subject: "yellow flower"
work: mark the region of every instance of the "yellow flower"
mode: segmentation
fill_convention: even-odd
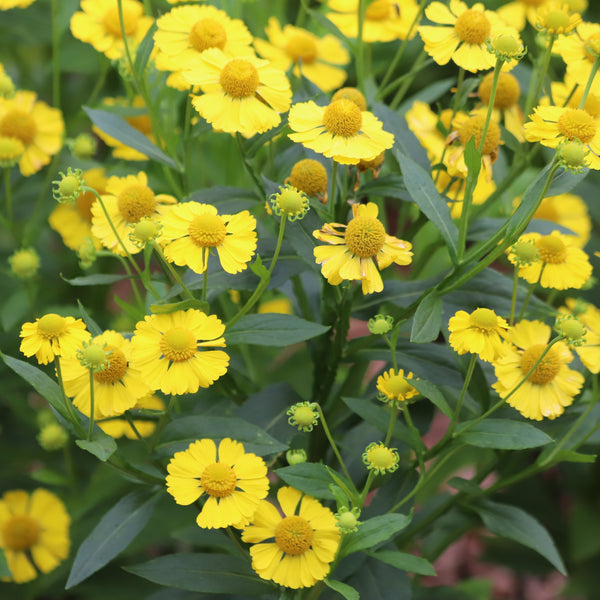
[[[573,314],[586,326],[585,340],[583,344],[574,348],[584,366],[592,373],[596,374],[600,372],[600,310],[595,306],[590,303],[580,300],[576,300],[572,298],[566,298],[566,306],[559,308],[560,313]]]
[[[190,505],[206,494],[207,498],[196,520],[199,527],[212,529],[232,526],[243,526],[250,522],[262,499],[267,496],[269,487],[266,465],[262,459],[254,454],[245,452],[243,444],[225,437],[220,443],[217,450],[214,440],[204,439],[193,442],[185,451],[177,452],[167,466],[168,474],[166,478],[167,490],[179,505]]]
[[[140,370],[145,381],[153,391],[159,389],[166,394],[176,394],[195,393],[200,387],[207,388],[217,379],[226,373],[230,357],[223,350],[204,350],[208,347],[226,347],[223,335],[225,328],[221,321],[214,315],[207,315],[196,308],[167,314],[158,314],[146,316],[144,320],[138,323],[132,340],[133,348],[132,366]]]
[[[338,285],[344,280],[361,280],[363,294],[383,291],[383,283],[378,269],[383,269],[393,263],[400,265],[408,265],[412,260],[411,244],[387,234],[382,223],[377,219],[378,209],[376,204],[370,202],[366,205],[352,204],[353,217],[347,225],[336,223],[325,224],[322,229],[313,232],[313,237],[330,245],[315,247],[314,252],[317,263],[322,265],[322,274],[331,285]]]
[[[260,303],[257,310],[258,314],[267,314],[271,313],[284,314],[293,314],[293,307],[290,300],[285,296],[278,296],[274,298]]]
[[[284,72],[271,67],[269,62],[249,55],[238,58],[227,57],[219,48],[211,48],[193,58],[189,69],[183,73],[190,84],[200,86],[204,94],[200,96],[192,96],[192,104],[201,116],[217,130],[233,133],[239,132],[246,137],[265,132],[279,124],[281,120],[280,114],[287,111],[291,102],[291,90],[289,82]]]
[[[138,437],[128,420],[124,419],[108,419],[103,421],[97,421],[97,425],[107,434],[116,439],[125,436],[129,439],[137,440]],[[150,393],[139,398],[131,409],[136,410],[142,409],[161,410],[165,410],[165,404],[163,400],[154,394]],[[156,421],[152,420],[140,419],[133,418],[133,424],[141,437],[147,437],[153,434],[156,428]]]
[[[371,442],[366,448],[362,456],[363,463],[366,465],[368,470],[372,471],[375,475],[394,472],[399,468],[399,457],[397,449],[388,447],[381,442]]]
[[[313,159],[302,159],[294,164],[289,177],[284,181],[300,191],[304,192],[307,196],[316,196],[322,199],[327,197],[328,180],[326,168],[319,162]]]
[[[517,391],[508,398],[507,402],[521,413],[524,417],[535,420],[541,420],[545,417],[551,419],[558,417],[564,412],[564,408],[572,404],[574,396],[578,394],[584,382],[584,376],[566,366],[574,359],[565,342],[558,342],[553,345],[533,372]],[[506,354],[494,364],[497,381],[492,387],[497,391],[501,398],[506,398],[532,368],[544,351],[550,339],[551,331],[549,326],[539,321],[522,320],[510,330],[510,344],[506,344]]]
[[[596,55],[600,52],[600,23],[581,22],[577,27],[574,35],[566,36],[560,36],[556,41],[553,47],[553,52],[561,57],[567,66],[567,73],[572,77],[574,81],[585,83],[589,79]],[[600,94],[600,81],[596,77],[592,89],[596,94]]]
[[[383,401],[394,401],[397,406],[420,393],[408,382],[413,378],[413,373],[409,372],[405,375],[404,370],[400,369],[397,373],[393,368],[378,377],[376,384],[377,389],[381,394],[379,399]]]
[[[81,319],[75,319],[71,316],[63,317],[53,313],[48,313],[35,321],[24,323],[19,334],[22,339],[19,350],[28,357],[35,355],[39,364],[47,364],[54,360],[55,356],[67,357],[75,354],[82,342],[90,339],[90,333],[85,329],[85,325]]]
[[[218,215],[217,210],[214,206],[195,202],[185,202],[174,207],[162,220],[162,239],[165,243],[164,252],[166,259],[180,266],[186,265],[196,273],[203,273],[207,268],[209,250],[215,248],[222,268],[229,273],[235,273],[245,270],[256,249],[256,220],[247,210],[233,215]]]
[[[568,237],[554,230],[550,235],[544,235],[535,232],[522,235],[518,241],[534,241],[541,260],[529,265],[520,266],[518,276],[533,284],[539,282],[542,287],[562,290],[570,288],[581,288],[588,280],[592,273],[592,267],[587,254],[582,250],[574,245]],[[509,254],[509,259],[513,264],[517,263]]]
[[[50,157],[58,152],[62,146],[64,130],[64,124],[62,114],[59,109],[48,106],[45,102],[37,100],[35,92],[18,90],[11,99],[0,98],[0,137],[16,138],[23,144],[24,150],[18,162],[22,175],[27,176],[34,174],[50,162]]]
[[[134,244],[128,237],[132,230],[130,225],[137,223],[144,218],[149,218],[157,222],[169,209],[170,205],[176,204],[176,199],[170,195],[162,194],[156,194],[147,186],[147,175],[142,171],[135,175],[129,175],[125,177],[111,176],[106,184],[106,193],[101,196],[109,217],[104,212],[100,202],[94,202],[91,209],[92,213],[92,234],[101,241],[104,246],[116,254],[122,256],[126,254],[121,244],[117,239],[109,222],[109,218],[129,253],[134,254],[141,251],[140,247]]]
[[[572,33],[575,28],[581,21],[581,16],[577,13],[572,12],[569,5],[563,2],[555,2],[553,0],[539,7],[537,11],[537,16],[535,25],[537,29],[556,35],[566,35]]]
[[[347,78],[346,70],[333,65],[347,65],[350,61],[350,56],[339,40],[335,36],[328,34],[321,38],[305,29],[286,24],[283,29],[276,17],[270,17],[265,29],[269,42],[258,38],[254,39],[254,45],[259,55],[270,61],[273,67],[287,72],[293,65],[293,72],[296,77],[304,76],[322,90],[326,92],[339,88]]]
[[[260,502],[251,524],[243,529],[242,540],[247,543],[254,544],[250,548],[253,568],[261,578],[271,580],[280,585],[294,589],[310,587],[327,576],[338,549],[341,535],[336,525],[336,519],[331,510],[323,506],[315,499],[291,487],[283,487],[278,490],[277,497],[280,507],[280,511],[270,502],[264,500]]]
[[[429,159],[432,164],[439,162],[446,144],[446,140],[452,129],[452,123],[453,111],[450,109],[443,110],[439,115],[431,110],[429,104],[418,100],[412,103],[411,108],[404,114],[409,128],[426,151]]]
[[[383,151],[392,147],[394,143],[394,135],[383,130],[382,123],[370,112],[361,110],[352,100],[341,99],[332,102],[326,107],[320,106],[312,101],[294,104],[289,113],[289,124],[294,133],[289,134],[290,139],[342,164],[356,164],[362,159],[372,159]]]
[[[457,312],[454,316],[450,318],[448,327],[450,332],[449,341],[452,348],[460,355],[467,353],[477,354],[483,361],[493,362],[503,355],[504,347],[502,340],[507,338],[508,323],[502,318],[497,316],[494,311],[486,308],[478,308],[470,314],[462,310]]]
[[[8,10],[14,8],[25,8],[31,5],[36,0],[0,0],[0,10]]]
[[[73,36],[81,41],[91,44],[98,52],[102,52],[110,59],[120,59],[124,54],[124,46],[117,0],[81,0],[81,11],[75,12],[71,18],[70,25]],[[153,23],[153,17],[145,16],[143,4],[135,0],[122,0],[123,22],[125,33],[128,39],[128,43],[135,47],[140,43]]]
[[[11,580],[17,583],[25,583],[35,578],[39,572],[47,573],[53,570],[68,556],[70,545],[69,532],[70,518],[64,505],[59,498],[47,490],[38,488],[30,494],[23,490],[6,491],[0,500],[0,546],[4,551],[11,574]]]
[[[537,18],[537,12],[538,8],[546,4],[549,0],[514,0],[499,7],[496,12],[501,19],[508,25],[515,27],[519,32],[525,28],[527,21],[532,25],[535,25]]]
[[[11,268],[11,272],[19,279],[26,280],[33,278],[37,274],[40,264],[40,258],[37,252],[32,248],[23,248],[15,251],[8,259]]]

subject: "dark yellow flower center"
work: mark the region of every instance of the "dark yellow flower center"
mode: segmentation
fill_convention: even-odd
[[[331,99],[331,103],[341,99],[351,100],[353,102],[358,106],[361,111],[365,111],[367,109],[367,105],[366,100],[364,96],[357,88],[349,87],[344,87],[335,92]]]
[[[467,119],[460,127],[458,131],[458,135],[460,143],[465,146],[472,137],[474,137],[476,148],[480,147],[485,121],[484,115],[476,115]],[[492,119],[489,123],[487,133],[481,149],[483,155],[490,155],[496,152],[501,138],[501,132],[499,127]]]
[[[236,98],[243,98],[253,96],[260,82],[258,71],[248,60],[242,59],[233,59],[226,64],[222,70],[220,76],[220,83],[224,91],[229,95]]]
[[[391,376],[388,380],[384,382],[385,387],[389,389],[387,390],[395,397],[402,397],[414,389],[407,380],[406,378],[398,374],[396,374]]]
[[[215,48],[224,49],[227,41],[227,36],[225,28],[217,21],[213,19],[208,18],[199,20],[192,25],[189,36],[190,44],[199,51],[202,52],[210,48]]]
[[[305,64],[310,64],[314,62],[318,55],[318,48],[314,36],[307,32],[297,31],[292,35],[291,35],[285,47],[286,51],[295,63],[301,60]]]
[[[590,62],[594,62],[596,58],[600,53],[600,32],[596,32],[587,38],[584,43],[584,47],[586,55],[586,57]]]
[[[42,316],[37,323],[38,333],[47,339],[60,335],[63,331],[66,325],[66,321],[63,317],[53,313]]]
[[[160,349],[164,357],[173,362],[182,362],[188,360],[195,355],[197,348],[197,340],[193,333],[188,329],[180,327],[174,327],[165,332],[162,336],[160,342]]]
[[[345,234],[345,242],[351,253],[362,258],[369,258],[377,255],[384,245],[386,233],[383,225],[378,219],[367,216],[357,216],[348,223]]]
[[[99,383],[112,384],[120,381],[127,370],[128,362],[123,352],[118,348],[111,345],[106,345],[105,352],[112,351],[108,356],[108,363],[105,369],[94,373],[94,377]]]
[[[570,17],[568,12],[563,10],[558,9],[549,11],[542,19],[542,27],[551,32],[556,32],[561,31],[568,27],[570,23]]]
[[[359,133],[362,123],[362,114],[360,109],[353,101],[345,99],[341,99],[330,103],[324,112],[323,119],[323,124],[328,131],[333,134],[345,137],[351,137]]]
[[[369,20],[380,21],[388,19],[390,14],[390,5],[388,0],[374,0],[368,7],[365,14],[365,18]]]
[[[282,519],[275,529],[275,541],[277,545],[284,553],[292,555],[300,555],[310,549],[313,538],[314,531],[309,522],[304,518],[297,516],[291,516]]]
[[[561,364],[559,355],[555,347],[552,347],[547,353],[529,377],[528,380],[534,384],[547,384],[553,381],[560,370]],[[546,347],[544,344],[536,344],[526,349],[522,355],[520,365],[523,373],[527,374],[541,356]]]
[[[326,193],[328,184],[326,168],[320,163],[313,159],[303,159],[295,164],[292,169],[289,180],[290,185],[305,193],[309,196],[313,196]]]
[[[38,539],[40,531],[38,523],[28,515],[21,514],[11,516],[4,525],[3,532],[4,543],[5,547],[13,551],[22,551],[30,548],[34,546]]]
[[[225,239],[227,232],[225,223],[219,215],[211,214],[203,214],[195,217],[188,228],[188,232],[191,239],[197,246],[205,248],[216,247],[222,244]]]
[[[517,79],[512,74],[501,72],[499,75],[494,103],[494,107],[499,109],[504,110],[517,104],[520,94],[520,87]],[[491,93],[494,72],[489,72],[482,80],[478,89],[478,94],[483,103],[489,104]]]
[[[32,116],[27,112],[17,109],[13,109],[8,111],[0,121],[0,135],[19,139],[25,146],[30,145],[35,138],[37,131],[37,126]]]
[[[486,308],[477,308],[469,317],[470,326],[488,331],[498,328],[498,318],[494,311]]]
[[[543,4],[547,0],[520,0],[520,2],[528,6],[539,6]]]
[[[376,445],[367,451],[367,460],[374,468],[384,470],[393,468],[396,463],[396,455],[392,450],[380,444],[381,445]]]
[[[547,235],[539,238],[536,243],[539,252],[540,258],[544,263],[556,264],[560,264],[565,262],[567,255],[567,251],[566,246],[560,237],[556,235]]]
[[[8,161],[10,163],[19,159],[25,151],[25,147],[21,140],[15,137],[0,136],[0,161],[4,162]]]
[[[131,223],[136,223],[144,217],[149,217],[154,213],[156,206],[156,201],[154,193],[150,188],[144,185],[134,184],[123,189],[118,196],[117,201],[117,205],[120,213],[124,220]]]
[[[107,10],[104,14],[102,20],[104,27],[109,34],[117,38],[122,38],[121,26],[119,16],[118,6],[115,5]],[[126,36],[129,37],[135,33],[137,26],[139,11],[135,5],[127,4],[123,2],[122,8],[123,14],[123,23]]]
[[[491,29],[491,25],[488,19],[481,10],[468,9],[457,18],[454,25],[455,31],[461,41],[471,44],[483,44],[489,36]]]
[[[235,490],[237,479],[235,472],[231,466],[219,462],[215,462],[205,468],[201,476],[201,484],[205,491],[211,496],[221,498],[231,495]]]

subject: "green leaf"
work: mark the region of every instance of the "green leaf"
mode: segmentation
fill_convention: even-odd
[[[130,278],[128,275],[108,274],[95,274],[93,275],[77,277],[70,279],[63,277],[61,278],[72,286],[88,286],[107,285],[111,285],[120,281]]]
[[[410,384],[422,395],[429,400],[445,415],[452,418],[453,412],[442,393],[438,388],[438,387],[428,381],[420,379],[411,379]]]
[[[311,463],[307,462],[299,464],[280,468],[274,471],[276,475],[289,485],[299,490],[316,498],[330,500],[336,499],[328,486],[332,483],[332,479],[325,465],[318,463]]]
[[[107,461],[117,449],[117,445],[114,439],[103,432],[103,431],[96,427],[92,439],[88,440],[79,439],[74,441],[78,447],[91,453],[103,462]]]
[[[5,331],[9,331],[15,324],[24,320],[28,313],[29,307],[27,292],[24,288],[22,288],[3,300],[0,310],[0,319],[2,327]]]
[[[553,455],[552,462],[547,466],[551,466],[560,462],[585,463],[591,464],[596,461],[597,455],[587,454],[574,451],[574,450],[563,449]],[[540,455],[536,461],[536,464],[543,464],[546,462],[548,455],[552,454],[554,449],[552,446],[545,449]]]
[[[356,398],[342,397],[342,401],[356,414],[366,422],[375,427],[385,434],[389,426],[390,416],[389,410],[381,403],[375,404],[371,401],[360,398]],[[413,440],[411,432],[403,423],[397,420],[394,427],[392,439],[397,439],[402,441],[409,445],[413,445]]]
[[[360,525],[358,531],[352,533],[345,537],[343,546],[340,553],[341,558],[362,550],[371,549],[376,545],[391,539],[398,533],[408,526],[411,520],[411,516],[395,513],[372,517]]]
[[[442,322],[442,316],[443,304],[435,289],[424,297],[418,307],[414,316],[411,332],[410,341],[414,343],[428,343],[436,340],[439,334]]]
[[[12,575],[5,556],[4,551],[1,547],[0,550],[0,577],[4,578],[5,577],[11,577]]]
[[[87,328],[94,337],[102,334],[102,330],[94,320],[90,316],[85,308],[78,298],[77,302],[82,318],[85,323]]]
[[[151,313],[171,313],[180,310],[186,310],[192,308],[199,309],[208,314],[210,309],[208,303],[195,298],[189,298],[178,302],[163,304],[154,304],[149,306]]]
[[[164,164],[173,169],[180,169],[174,160],[168,156],[147,138],[147,137],[127,123],[124,119],[117,115],[107,111],[84,106],[83,109],[89,117],[95,126],[108,135],[116,139],[127,146],[139,151],[150,159]]]
[[[533,517],[520,508],[487,500],[484,500],[473,505],[474,510],[478,513],[486,527],[493,533],[501,537],[511,539],[532,549],[544,557],[563,575],[567,575],[565,566],[552,539],[545,528]]]
[[[431,576],[435,576],[436,573],[432,564],[424,558],[407,553],[392,551],[381,550],[376,552],[367,552],[368,555],[378,560],[401,570],[422,575]]]
[[[529,423],[507,419],[486,419],[461,434],[461,429],[470,425],[468,420],[459,426],[455,435],[464,443],[483,448],[506,449],[523,449],[539,447],[552,442],[552,438],[542,431]]]
[[[153,512],[154,506],[160,495],[156,493],[150,497],[144,492],[132,492],[124,497],[104,515],[94,529],[79,547],[65,589],[70,589],[103,567],[127,547],[145,526]]]
[[[46,468],[42,468],[34,471],[30,475],[33,480],[47,485],[58,485],[62,486],[68,484],[68,479],[61,473],[52,469]]]
[[[330,328],[292,315],[269,313],[271,314],[253,314],[244,316],[230,329],[226,333],[226,340],[228,345],[243,344],[284,347],[316,337],[326,332]]]
[[[151,26],[140,43],[137,50],[134,62],[134,71],[138,80],[142,80],[145,75],[145,71],[151,54],[154,47],[154,34],[157,28],[156,20],[155,22],[154,20]]]
[[[469,177],[476,182],[478,178],[481,167],[481,153],[477,149],[475,145],[475,138],[471,136],[465,147],[464,155],[465,163],[469,172]]]
[[[192,591],[204,594],[238,594],[242,596],[266,594],[274,590],[274,586],[256,577],[251,570],[248,562],[244,559],[223,554],[216,554],[191,553],[187,554],[173,554],[160,557],[144,563],[123,568],[128,572],[163,586]]]
[[[367,182],[360,187],[357,193],[359,195],[390,197],[405,200],[410,197],[408,191],[405,186],[403,177],[393,174],[388,174]]]
[[[357,590],[351,586],[347,584],[338,581],[325,578],[324,583],[331,589],[337,592],[347,600],[359,600],[359,594]]]

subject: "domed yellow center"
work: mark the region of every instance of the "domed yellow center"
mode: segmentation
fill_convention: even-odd
[[[520,94],[520,88],[517,79],[509,73],[500,72],[499,76],[494,103],[494,107],[503,110],[507,109],[515,105],[518,101]],[[484,76],[481,82],[478,90],[478,94],[480,98],[485,104],[489,104],[493,79],[493,71]]]
[[[311,546],[314,533],[313,529],[307,520],[298,516],[291,516],[283,519],[277,526],[275,530],[275,541],[277,545],[284,553],[292,555],[300,555],[307,551]]]
[[[217,21],[213,19],[208,18],[199,20],[192,25],[189,36],[190,44],[199,51],[202,52],[210,48],[215,48],[224,49],[227,41],[227,36],[225,28]]]
[[[333,134],[345,137],[352,137],[359,133],[362,123],[362,114],[360,109],[353,101],[345,99],[341,99],[330,103],[323,113],[323,124],[328,131]]]
[[[557,10],[552,10],[547,13],[542,20],[543,27],[551,32],[555,32],[563,30],[569,26],[570,22],[570,17],[568,12],[559,9]]]
[[[393,397],[404,397],[407,393],[411,392],[414,388],[410,385],[405,377],[398,375],[392,375],[384,384],[385,386]]]
[[[292,169],[289,180],[290,185],[294,186],[299,190],[304,192],[309,196],[327,192],[327,172],[321,163],[313,159],[303,159],[295,164]]]
[[[182,362],[190,359],[197,352],[197,340],[193,333],[188,329],[180,327],[174,327],[165,332],[162,336],[160,342],[160,349],[164,357],[173,362]]]
[[[131,223],[136,223],[144,217],[149,217],[154,213],[156,206],[156,201],[154,193],[150,188],[144,185],[134,184],[123,189],[117,197],[117,205],[120,213],[124,220]]]
[[[0,136],[0,161],[14,161],[21,157],[25,150],[24,145],[20,139],[13,137]]]
[[[17,109],[12,109],[5,114],[0,121],[0,135],[3,136],[17,138],[26,146],[30,145],[35,138],[37,131],[37,126],[32,116],[27,112]]]
[[[118,6],[115,5],[107,10],[103,15],[102,22],[107,32],[114,37],[118,38],[122,38],[122,34],[119,15]],[[139,11],[136,6],[123,2],[122,6],[123,16],[123,23],[126,36],[130,38],[136,31],[138,21]]]
[[[481,10],[468,9],[457,18],[454,25],[455,31],[461,41],[471,44],[483,44],[490,35],[491,25],[488,19]]]
[[[229,95],[236,98],[243,98],[253,96],[260,82],[258,71],[248,60],[242,59],[233,59],[226,64],[222,70],[220,76],[220,83],[224,91]]]
[[[554,346],[547,353],[529,377],[528,380],[534,384],[547,384],[553,381],[560,369],[561,364],[558,352]],[[528,348],[523,352],[520,365],[523,374],[527,374],[541,356],[546,346],[542,344],[537,344]]]
[[[567,254],[566,244],[556,235],[547,235],[539,238],[536,243],[536,247],[538,248],[540,258],[544,263],[555,264],[560,264],[565,262]]]
[[[477,308],[469,317],[470,326],[489,331],[498,327],[498,317],[492,310],[485,308]]]
[[[47,339],[60,335],[63,331],[66,325],[66,321],[63,317],[53,313],[42,316],[37,323],[38,333]]]
[[[314,423],[315,415],[314,411],[308,406],[299,406],[294,409],[293,418],[297,425],[303,427],[308,427]]]
[[[370,464],[377,469],[385,470],[390,469],[396,464],[396,455],[388,448],[381,445],[377,445],[367,451],[367,459]]]
[[[201,476],[201,484],[205,491],[211,496],[221,498],[231,495],[235,490],[237,479],[235,472],[231,466],[219,462],[215,462],[205,468]]]
[[[369,258],[377,255],[384,245],[386,233],[383,225],[378,219],[367,216],[357,216],[348,223],[345,234],[345,242],[351,253],[362,258]]]
[[[366,100],[364,96],[358,89],[351,87],[346,87],[340,89],[333,94],[331,101],[332,102],[342,99],[349,100],[353,102],[359,107],[361,111],[365,111],[367,108]]]
[[[104,370],[95,372],[94,375],[95,380],[101,383],[112,384],[120,381],[127,370],[128,362],[124,354],[120,349],[110,345],[107,345],[105,349],[106,352],[112,351],[108,356],[108,364]]]
[[[318,50],[316,42],[313,36],[308,33],[300,31],[296,31],[288,40],[285,47],[287,53],[295,63],[301,61],[305,64],[310,64],[314,62],[318,55]]]
[[[6,522],[3,528],[3,535],[5,547],[13,551],[22,551],[30,548],[34,546],[38,539],[40,531],[38,523],[28,515],[21,514],[11,516]]]
[[[195,217],[188,228],[188,232],[191,239],[197,246],[205,248],[216,247],[222,244],[225,239],[227,232],[225,223],[219,215],[211,214],[203,214]]]
[[[458,131],[459,142],[465,147],[470,138],[474,137],[476,148],[480,147],[485,121],[484,115],[476,115],[466,120],[460,127]],[[501,132],[499,127],[494,121],[490,121],[488,127],[487,133],[481,149],[483,155],[489,155],[496,152],[501,138]]]
[[[368,6],[364,17],[368,20],[378,21],[382,21],[388,19],[390,15],[390,4],[388,0],[376,0]]]
[[[596,57],[600,54],[600,32],[596,32],[587,38],[584,43],[584,47],[586,55],[586,57],[590,62],[594,62]]]

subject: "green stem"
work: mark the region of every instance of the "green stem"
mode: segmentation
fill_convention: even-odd
[[[406,401],[402,403],[402,408],[405,419],[414,439],[415,445],[415,453],[419,466],[421,472],[425,472],[424,455],[425,447],[421,438],[421,435],[419,431],[415,426],[410,415],[409,405]]]
[[[58,109],[61,109],[60,102],[61,102],[60,91],[60,44],[61,32],[58,25],[58,0],[51,0],[52,43],[52,90],[53,106]]]
[[[94,369],[89,368],[89,373],[90,395],[90,407],[89,424],[87,436],[87,440],[89,441],[92,439],[94,427],[95,399],[95,386]]]
[[[518,289],[518,276],[519,266],[515,264],[514,268],[513,279],[513,284],[511,300],[511,305],[509,323],[511,327],[513,326],[515,313],[517,293]]]
[[[137,428],[133,419],[128,409],[125,413],[125,417],[128,423],[136,436],[144,445],[149,452],[150,450],[147,440],[142,436]]]
[[[357,44],[356,67],[357,80],[358,88],[364,96],[365,92],[365,88],[364,81],[365,77],[364,58],[364,44],[363,35],[365,15],[367,7],[365,0],[359,0],[358,7],[358,23]]]
[[[331,221],[335,221],[336,210],[335,209],[336,198],[337,188],[337,181],[338,163],[333,159],[332,165],[331,186],[331,190],[329,199],[329,203],[330,209],[329,208],[330,217]]]
[[[545,262],[540,269],[540,274],[536,283],[531,283],[522,307],[519,314],[518,319],[521,320],[526,312],[526,309],[536,287],[540,283],[545,266]]]
[[[586,101],[594,79],[597,72],[600,66],[600,54],[595,59],[584,91],[578,107],[579,109],[583,109]]]
[[[85,433],[85,430],[81,423],[81,421],[76,414],[72,404],[65,391],[64,386],[59,356],[55,356],[54,362],[59,386],[63,400],[71,422],[73,425],[77,433],[80,437],[84,437]]]
[[[537,105],[549,65],[552,53],[552,48],[557,36],[556,34],[551,34],[549,40],[543,59],[541,68],[539,72],[534,94],[530,94],[533,88],[533,81],[527,96],[525,109],[524,113],[526,117],[528,117],[534,105]]]
[[[411,67],[407,77],[403,80],[402,85],[394,97],[389,107],[394,110],[398,107],[409,89],[417,72],[418,72],[426,65],[434,61],[429,60],[425,63],[428,56],[424,50],[418,55],[418,56]]]
[[[465,396],[471,380],[477,360],[477,354],[471,354],[469,363],[463,384],[456,407],[447,432],[448,436],[451,437],[460,417],[460,413]]]
[[[10,167],[5,167],[4,170],[5,194],[7,218],[12,229],[13,223],[12,193],[11,180],[11,171]]]
[[[151,442],[149,445],[150,451],[153,451],[161,436],[163,431],[167,424],[170,419],[170,415],[173,408],[177,400],[177,395],[171,395],[168,406],[166,410],[160,417],[158,422]]]
[[[392,438],[393,434],[394,427],[397,419],[398,410],[395,404],[393,402],[388,405],[391,412],[385,439],[383,445],[388,446]]]
[[[208,267],[209,249],[204,247],[203,251],[204,255],[204,259],[205,269],[203,275],[202,299],[203,302],[206,302],[207,295],[208,279]]]
[[[194,296],[190,290],[186,287],[181,278],[177,272],[166,258],[160,247],[156,241],[152,241],[152,247],[155,252],[165,267],[172,278],[181,288],[185,296],[190,299],[194,299]]]
[[[116,256],[122,265],[131,281],[132,287],[133,292],[139,307],[142,312],[145,312],[145,304],[140,294],[138,287],[138,282],[134,277],[128,263],[123,256],[112,253],[109,253],[113,256]]]

